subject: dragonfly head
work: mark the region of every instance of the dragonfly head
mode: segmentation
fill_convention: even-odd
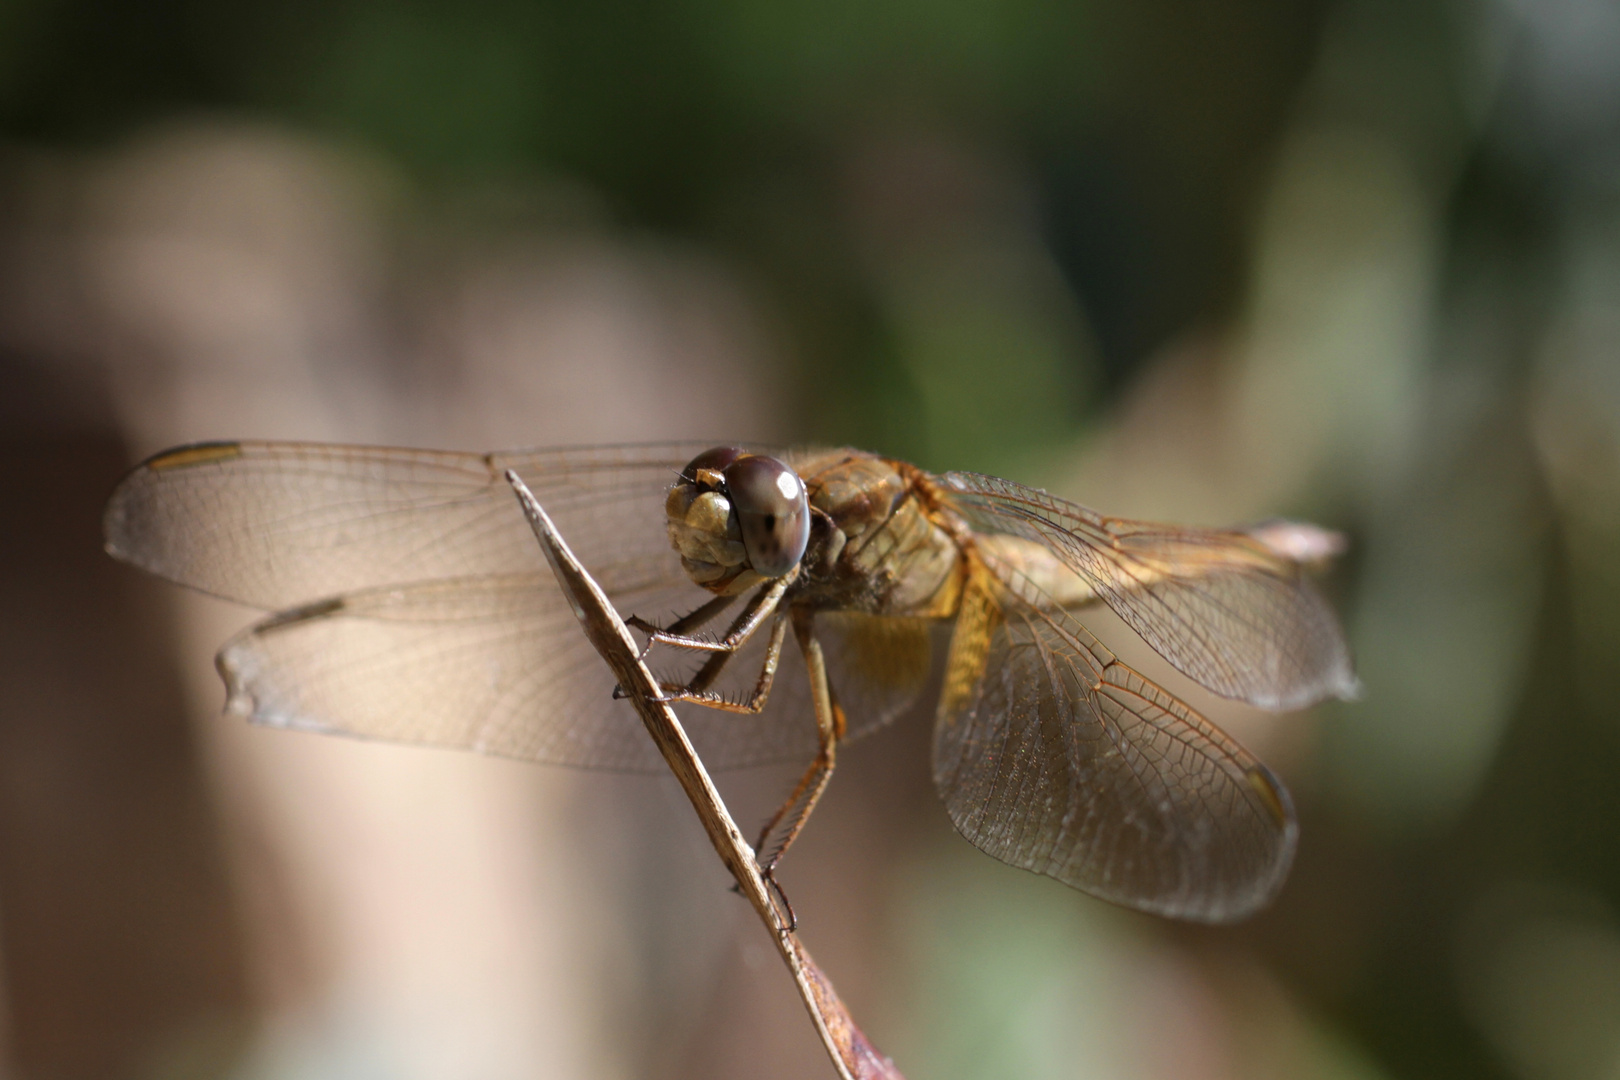
[[[801,560],[809,539],[810,516],[804,482],[789,465],[769,456],[749,454],[736,447],[719,447],[702,453],[687,465],[665,501],[670,539],[690,577],[698,584],[720,594],[738,594],[763,580],[784,576]]]

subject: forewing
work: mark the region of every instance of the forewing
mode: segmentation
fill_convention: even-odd
[[[711,598],[687,579],[667,539],[662,498],[681,467],[708,443],[552,450],[491,455],[313,444],[242,442],[197,445],[160,454],[128,474],[109,502],[104,524],[110,552],[147,570],[224,598],[282,612],[237,635],[219,656],[233,708],[267,724],[405,742],[470,748],[528,760],[606,769],[656,770],[662,767],[632,708],[611,699],[612,681],[560,595],[503,472],[516,468],[622,614],[669,622]],[[819,621],[833,677],[851,718],[851,738],[888,721],[915,698],[927,676],[928,641],[905,621],[831,614]],[[764,713],[752,717],[682,705],[683,723],[711,769],[808,759],[817,748],[802,662],[789,649]],[[722,686],[743,694],[758,673],[767,634],[762,634],[731,663]],[[660,649],[653,657],[674,675],[690,672],[700,658]]]
[[[104,522],[109,551],[147,570],[224,598],[282,611],[236,636],[219,655],[233,709],[266,724],[406,742],[471,748],[502,756],[596,768],[656,771],[661,765],[632,708],[611,698],[613,682],[562,597],[503,473],[513,467],[525,480],[622,613],[656,617],[682,615],[710,597],[686,578],[666,536],[662,497],[682,466],[706,444],[567,449],[487,455],[332,445],[242,442],[198,445],[160,454],[127,475],[109,502]],[[685,709],[693,737],[718,766],[801,756],[807,738],[787,738],[780,729],[742,728],[727,714]]]
[[[1181,671],[1216,693],[1271,709],[1292,709],[1332,696],[1353,696],[1357,687],[1347,646],[1332,609],[1304,576],[1303,567],[1254,534],[1238,531],[1202,530],[1110,518],[1028,487],[979,474],[951,473],[944,480],[958,507],[975,529],[1024,537],[1044,544],[1155,649]]]
[[[669,550],[663,515],[663,493],[701,444],[565,449],[488,455],[318,444],[238,442],[196,445],[160,454],[133,470],[112,494],[103,522],[109,552],[156,574],[219,596],[271,611],[382,586],[544,570],[544,559],[502,473],[512,467],[522,476],[586,565],[608,585],[619,565]],[[671,555],[665,566],[678,575],[678,561]]]
[[[982,571],[970,580],[951,650],[934,741],[934,781],[958,830],[978,848],[1007,863],[1047,875],[1112,902],[1168,916],[1216,923],[1238,919],[1263,906],[1282,885],[1292,858],[1297,830],[1287,791],[1267,768],[1208,721],[1118,660],[1067,613],[1049,604],[1024,581],[998,582]]]

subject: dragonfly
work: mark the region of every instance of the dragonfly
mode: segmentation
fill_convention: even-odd
[[[1115,519],[1012,481],[963,471],[934,475],[904,462],[849,448],[793,450],[687,443],[472,453],[322,444],[234,441],[187,445],[152,456],[121,480],[104,513],[106,549],[117,558],[189,587],[269,613],[225,643],[217,657],[230,712],[275,727],[446,747],[587,769],[658,772],[664,763],[580,628],[504,478],[510,469],[526,483],[617,609],[626,612],[699,754],[712,770],[796,760],[806,769],[755,845],[768,872],[799,833],[833,774],[840,748],[903,713],[937,680],[939,693],[932,745],[932,779],[957,830],[984,853],[1123,906],[1196,922],[1232,922],[1268,904],[1286,879],[1299,833],[1291,796],[1277,775],[1214,724],[1122,661],[1077,620],[1089,606],[1106,605],[1173,667],[1218,695],[1281,711],[1357,691],[1350,654],[1333,610],[1309,579],[1309,569],[1339,551],[1336,533],[1289,521],[1220,531]]]

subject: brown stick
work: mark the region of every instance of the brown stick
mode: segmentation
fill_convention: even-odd
[[[583,630],[616,677],[693,806],[719,856],[771,934],[839,1076],[845,1080],[904,1080],[892,1062],[877,1052],[855,1024],[830,983],[813,962],[772,901],[753,851],[736,825],[669,704],[662,701],[657,681],[638,656],[639,648],[605,594],[572,553],[548,516],[518,475],[509,469],[505,474]]]

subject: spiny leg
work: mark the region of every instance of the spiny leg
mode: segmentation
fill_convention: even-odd
[[[714,597],[666,627],[660,628],[633,615],[625,621],[627,625],[647,633],[662,633],[682,638],[707,623],[736,600],[737,596],[723,595]]]
[[[626,625],[650,634],[661,632],[681,636],[704,625],[736,600],[736,596],[721,595],[713,598],[661,630],[655,625],[633,615],[626,620]],[[654,645],[650,637],[639,653],[638,659],[645,660]],[[616,684],[612,695],[615,701],[625,696],[621,685]]]
[[[806,664],[816,722],[818,742],[817,755],[791,793],[762,829],[756,846],[756,852],[763,852],[772,835],[786,822],[781,837],[759,864],[767,878],[801,831],[830,780],[836,761],[836,746],[843,737],[847,726],[844,711],[835,701],[827,675],[823,650],[812,632],[813,612],[796,608],[792,613],[794,631]]]
[[[663,700],[690,700],[728,709],[732,704],[719,695],[706,694],[708,688],[723,669],[731,656],[747,642],[776,608],[777,603],[797,573],[797,568],[780,579],[776,579],[756,592],[720,640],[689,637],[685,632],[709,621],[733,601],[735,597],[716,597],[679,619],[666,631],[633,615],[625,624],[648,633],[648,639],[640,657],[644,660],[656,643],[663,642],[677,647],[714,653],[686,685],[663,684],[663,689],[676,691],[676,696]],[[780,653],[782,631],[774,630],[761,676],[749,701],[757,704],[739,711],[758,712],[769,689]],[[614,685],[613,699],[624,697],[622,685]]]
[[[774,622],[762,667],[753,690],[746,699],[734,701],[708,689],[735,653],[715,653],[686,684],[660,683],[665,702],[692,702],[723,711],[756,715],[762,710],[769,694],[779,662],[787,630],[787,620],[779,617]]]
[[[662,629],[637,617],[626,620],[627,625],[648,634],[646,652],[658,643],[691,650],[724,653],[734,652],[748,641],[774,610],[789,586],[796,580],[800,569],[796,566],[785,575],[772,581],[755,593],[723,638],[717,639],[692,636],[684,632],[708,620],[726,605],[716,601],[723,599],[730,603],[730,598],[718,598],[705,604],[667,629]]]

